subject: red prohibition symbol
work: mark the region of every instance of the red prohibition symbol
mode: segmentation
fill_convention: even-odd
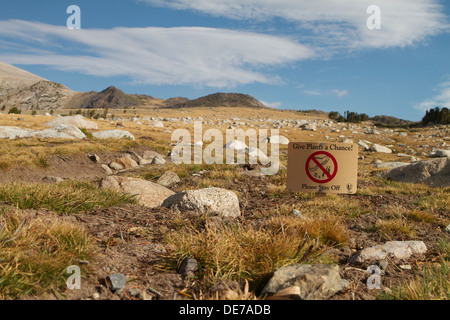
[[[305,169],[308,176],[313,182],[318,183],[327,183],[333,180],[336,176],[338,169],[338,165],[334,155],[324,151],[314,152],[311,156],[309,156],[306,162]]]

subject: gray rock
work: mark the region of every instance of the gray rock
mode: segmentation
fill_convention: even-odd
[[[432,187],[445,187],[450,186],[450,158],[437,158],[430,160],[417,162],[404,166],[391,169],[380,174],[380,177],[400,182],[419,183],[423,183]]]
[[[392,150],[384,146],[377,144],[373,144],[370,148],[369,150],[372,151],[380,153],[388,153],[388,154],[392,153]]]
[[[135,140],[135,138],[130,132],[122,130],[108,130],[104,131],[101,131],[92,133],[92,137],[99,139],[128,139]]]
[[[121,165],[115,162],[111,162],[108,166],[113,170],[119,171],[124,169]]]
[[[125,288],[127,281],[127,279],[125,275],[118,273],[110,275],[107,278],[109,282],[110,288],[114,293],[119,293]]]
[[[450,158],[450,150],[437,150],[432,153],[428,155],[428,157],[439,158],[439,157]]]
[[[445,232],[450,233],[450,224],[446,227]]]
[[[300,289],[299,298],[305,300],[324,300],[328,299],[338,292],[348,286],[348,281],[341,279],[338,265],[329,265],[319,264],[313,265],[299,264],[295,264],[290,266],[284,267],[277,269],[262,291],[261,295],[271,294],[275,294],[280,291],[289,287],[298,286]]]
[[[188,275],[193,274],[198,271],[198,264],[196,259],[190,257],[186,257],[182,262],[178,271],[180,274],[184,275]]]
[[[313,124],[305,124],[301,126],[302,130],[307,131],[315,131],[317,130],[317,126]]]
[[[100,163],[101,161],[99,156],[95,154],[92,155],[90,154],[89,153],[87,157],[92,161],[95,163]]]
[[[170,187],[180,182],[181,182],[181,180],[176,173],[175,173],[171,171],[166,171],[157,181],[157,183],[165,187]]]
[[[294,209],[293,209],[291,213],[297,217],[301,218],[302,216],[302,212],[300,210]]]
[[[100,182],[100,188],[106,188],[132,195],[135,195],[141,205],[151,208],[159,207],[165,199],[175,194],[174,192],[158,184],[146,180],[128,177],[112,176],[108,176]]]
[[[165,199],[162,204],[164,207],[171,208],[181,211],[193,212],[202,214],[217,215],[224,217],[240,217],[241,213],[240,210],[238,197],[234,192],[219,188],[212,187],[204,189],[186,191],[175,194]]]
[[[56,139],[87,139],[86,135],[77,127],[72,125],[59,125],[52,128],[34,132],[33,137],[41,138]]]
[[[409,163],[401,162],[382,162],[384,163],[379,163],[375,164],[375,167],[378,168],[390,169],[399,167],[407,165],[409,165]]]
[[[96,130],[98,129],[98,125],[94,122],[85,120],[84,116],[78,115],[73,116],[59,117],[45,124],[46,126],[53,127],[63,125],[70,125],[83,129],[91,129]]]
[[[151,164],[166,164],[166,160],[163,157],[159,156],[155,156],[152,161]]]
[[[59,177],[51,176],[47,176],[43,178],[42,181],[48,183],[59,183],[64,181],[65,180]]]
[[[28,138],[33,136],[33,130],[16,127],[0,127],[0,139],[9,139],[11,140],[21,138]]]
[[[414,255],[418,255],[425,254],[427,250],[426,244],[422,241],[389,241],[382,245],[379,245],[361,250],[349,260],[349,263],[358,264],[368,263],[372,263],[389,258],[393,259],[394,261],[398,261],[408,259]]]

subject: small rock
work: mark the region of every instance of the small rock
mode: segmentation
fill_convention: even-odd
[[[113,174],[113,170],[112,172],[111,168],[104,164],[101,165],[101,166],[107,175],[109,175]]]
[[[188,275],[193,274],[198,271],[198,264],[195,258],[187,257],[182,262],[178,271],[180,274],[184,275]]]
[[[446,227],[445,232],[450,233],[450,224]]]
[[[414,255],[418,255],[426,253],[427,249],[426,244],[422,241],[389,241],[382,245],[378,245],[373,247],[363,249],[350,259],[348,263],[357,263],[355,264],[369,263],[386,259],[389,257],[395,260],[400,260],[407,259]]]
[[[170,187],[180,182],[181,182],[181,180],[176,173],[175,173],[171,171],[166,171],[157,181],[157,183],[165,187]]]
[[[94,154],[92,155],[88,154],[88,158],[95,163],[100,163],[101,161],[100,162],[100,157],[98,155]]]
[[[392,153],[392,150],[384,146],[378,144],[374,144],[369,150],[380,153],[388,153],[388,154]]]
[[[95,293],[94,293],[92,297],[94,300],[98,300],[100,298],[100,294],[97,292]]]
[[[297,264],[288,266],[279,268],[274,272],[273,276],[266,285],[262,291],[261,295],[270,294],[276,294],[282,290],[286,289],[293,286],[298,286],[300,289],[300,299],[305,300],[324,300],[328,299],[349,285],[348,281],[341,279],[338,265],[331,265],[317,264],[313,265]]]
[[[135,168],[139,166],[133,159],[125,157],[117,159],[116,159],[115,163],[119,164],[121,166],[126,169],[128,169]]]
[[[300,210],[294,209],[293,209],[291,213],[292,214],[300,218],[302,217],[302,212]]]
[[[111,162],[108,166],[113,170],[119,171],[124,169],[121,165],[115,162]]]
[[[400,265],[400,268],[404,270],[411,270],[412,269],[411,265]]]
[[[157,156],[155,157],[154,157],[151,163],[152,164],[166,164],[166,160],[163,157]]]
[[[49,176],[47,176],[43,178],[42,181],[48,183],[59,183],[64,181],[65,180],[59,177]]]
[[[224,217],[232,217],[237,218],[241,215],[238,197],[234,192],[219,188],[212,187],[203,189],[185,191],[172,195],[163,201],[162,206],[175,209],[182,212],[185,211],[200,214],[218,215]]]
[[[110,288],[114,293],[118,293],[122,291],[125,287],[127,282],[126,276],[122,274],[118,273],[110,275],[107,278],[109,282]]]

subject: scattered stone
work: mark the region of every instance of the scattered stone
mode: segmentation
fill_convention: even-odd
[[[112,162],[108,165],[110,169],[117,171],[118,171],[125,169],[119,164],[115,162]]]
[[[165,187],[170,187],[180,182],[181,182],[181,180],[176,173],[175,173],[171,171],[166,171],[157,181],[157,183]]]
[[[143,154],[143,159],[152,161],[155,157],[159,157],[164,159],[164,156],[154,151],[150,150],[145,150]]]
[[[194,274],[198,271],[198,264],[196,259],[190,257],[186,257],[182,262],[178,271],[178,273],[179,273],[186,276],[190,276]]]
[[[93,294],[92,298],[95,300],[96,300],[100,299],[100,294],[97,292]]]
[[[60,183],[64,181],[64,179],[59,177],[51,176],[47,176],[43,178],[42,181],[48,183]]]
[[[157,128],[164,128],[164,123],[162,121],[159,121],[155,122],[149,126],[151,126]]]
[[[248,148],[246,144],[238,140],[233,140],[224,145],[224,149],[225,149],[244,150]]]
[[[268,137],[267,140],[269,143],[274,144],[288,145],[290,141],[289,140],[289,139],[283,136],[270,136],[272,137]]]
[[[299,298],[303,300],[324,300],[328,299],[338,292],[342,290],[348,286],[348,281],[341,279],[338,265],[332,265],[316,264],[312,265],[300,264],[296,264],[285,267],[282,267],[276,270],[271,278],[262,291],[262,295],[278,294],[281,290],[296,286],[300,287],[299,294]]]
[[[101,161],[100,162],[100,157],[98,155],[94,154],[92,155],[88,154],[88,158],[95,163],[100,163]]]
[[[128,139],[135,140],[135,138],[130,132],[121,130],[107,130],[105,131],[101,131],[92,133],[92,137],[99,139]]]
[[[139,167],[139,165],[133,159],[125,157],[117,159],[116,158],[115,163],[116,163],[123,167],[125,169],[127,169]]]
[[[113,176],[108,176],[100,182],[100,188],[106,188],[132,195],[135,195],[141,205],[151,208],[159,207],[165,199],[175,194],[174,192],[158,184],[145,180],[136,178]]]
[[[399,267],[404,270],[411,270],[412,269],[411,265],[400,265]]]
[[[45,139],[45,138],[50,139],[86,139],[87,137],[78,127],[71,125],[59,125],[49,129],[45,129],[40,131],[35,131],[32,135],[33,137]]]
[[[291,213],[292,214],[296,216],[297,217],[301,218],[303,214],[302,213],[300,210],[294,209],[293,209]]]
[[[152,161],[151,164],[157,164],[161,165],[166,164],[166,160],[161,156],[155,156]]]
[[[204,214],[208,213],[210,215],[218,215],[224,217],[240,217],[241,213],[240,210],[238,197],[234,192],[219,188],[212,187],[203,189],[186,191],[175,194],[165,199],[162,205],[168,208],[172,208],[182,212],[184,211]]]
[[[107,278],[111,291],[115,293],[119,293],[125,288],[127,281],[127,279],[125,275],[118,273],[110,275]]]
[[[400,162],[381,162],[383,163],[379,163],[375,164],[376,169],[377,168],[390,169],[399,167],[407,165],[411,164],[410,163]]]
[[[312,124],[305,124],[301,126],[302,130],[307,131],[316,131],[317,129],[316,125]]]
[[[424,183],[429,186],[434,187],[446,187],[450,186],[450,158],[437,158],[431,160],[415,162],[408,165],[391,169],[380,174],[381,177],[395,181],[413,183]]]
[[[58,117],[45,124],[45,125],[50,127],[54,127],[62,125],[71,125],[76,127],[80,129],[89,129],[96,130],[98,129],[98,125],[94,122],[86,120],[85,119],[82,115],[76,115],[74,116]]]
[[[349,263],[359,264],[368,263],[373,263],[384,259],[391,258],[395,260],[393,261],[398,261],[407,259],[414,255],[418,255],[425,254],[427,250],[426,244],[422,241],[389,241],[382,245],[378,245],[373,247],[363,249],[350,259]]]
[[[442,157],[445,158],[450,158],[450,150],[436,150],[428,155],[427,157],[438,158]]]
[[[380,153],[388,153],[388,154],[392,153],[392,150],[384,146],[377,144],[373,144],[370,148],[369,150],[372,151]]]
[[[450,233],[450,224],[446,227],[445,232]]]

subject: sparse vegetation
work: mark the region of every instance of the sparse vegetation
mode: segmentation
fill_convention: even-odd
[[[98,188],[89,183],[74,181],[67,181],[56,185],[52,184],[45,185],[39,184],[24,184],[12,183],[5,185],[0,185],[0,200],[6,204],[22,209],[39,209],[44,208],[58,213],[65,214],[87,213],[96,209],[132,203],[136,203],[134,197],[121,194],[111,191]]]

